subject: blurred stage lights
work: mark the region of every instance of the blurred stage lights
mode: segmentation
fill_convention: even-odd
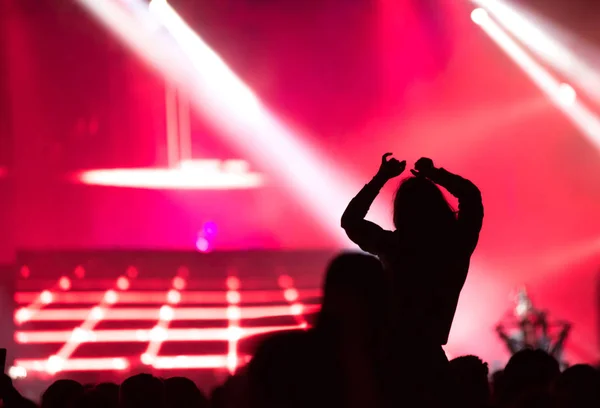
[[[569,85],[563,82],[559,87],[557,95],[559,102],[565,106],[570,106],[574,104],[577,98],[575,90]]]
[[[472,11],[471,16],[472,21],[476,24],[480,25],[484,23],[485,21],[489,19],[489,15],[488,14],[484,9],[480,8],[477,8]]]
[[[23,379],[27,377],[27,371],[24,367],[16,366],[11,366],[8,371],[8,374],[11,379],[15,380],[19,379]]]
[[[501,19],[494,11],[494,17],[500,20],[500,24],[490,17],[486,10],[476,9],[470,14],[473,20],[506,54],[534,83],[547,97],[586,138],[600,150],[600,117],[577,98],[577,94],[572,86],[557,79],[552,72],[530,55],[531,50],[526,48],[515,40],[507,31],[512,31],[505,26],[511,21],[514,25],[514,20]],[[520,36],[512,32],[514,36],[520,39],[522,43],[529,44],[532,40],[524,34]],[[486,2],[486,4],[503,4],[500,2]],[[473,0],[479,3],[481,0]]]

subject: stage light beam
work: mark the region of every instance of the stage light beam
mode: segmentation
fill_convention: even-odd
[[[600,102],[600,75],[593,65],[584,58],[578,55],[572,50],[566,35],[562,34],[560,28],[549,23],[539,16],[534,15],[523,8],[500,0],[470,0],[476,5],[484,9],[512,35],[521,42],[552,67],[566,77],[583,92],[585,92],[595,100]],[[591,49],[588,53],[593,56],[598,53],[597,49]],[[478,16],[484,16],[481,12],[477,10]],[[575,41],[582,42],[579,38],[575,38]],[[580,43],[577,49],[583,49]],[[473,19],[475,9],[471,15]]]
[[[560,82],[547,70],[533,58],[494,21],[490,18],[484,18],[477,23],[483,30],[526,74],[548,97],[551,102],[566,115],[566,116],[594,146],[600,149],[600,119],[583,104],[577,100],[576,93],[570,85]]]
[[[153,4],[151,11],[168,31],[191,62],[195,73],[189,87],[191,97],[197,108],[204,112],[222,132],[231,143],[243,149],[250,158],[267,166],[284,180],[306,208],[318,217],[322,224],[341,245],[348,246],[348,240],[338,221],[347,203],[362,186],[354,182],[344,173],[331,164],[331,158],[324,157],[317,149],[303,141],[302,137],[276,118],[262,103],[252,91],[227,65],[186,23],[168,3],[161,1]],[[388,217],[378,213],[375,209],[377,221],[389,223]]]

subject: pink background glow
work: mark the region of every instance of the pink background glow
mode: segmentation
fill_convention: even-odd
[[[468,2],[444,1],[437,17],[414,7],[415,1],[384,0],[368,6],[357,2],[320,2],[296,9],[287,2],[270,2],[263,7],[243,2],[228,8],[217,0],[197,11],[186,1],[177,9],[248,84],[286,122],[303,131],[311,144],[344,170],[366,181],[375,173],[381,153],[391,151],[412,163],[421,156],[431,156],[437,163],[474,181],[483,193],[486,218],[447,350],[452,355],[472,353],[493,361],[507,358],[504,349],[494,336],[493,327],[510,306],[509,295],[518,284],[527,284],[537,305],[550,310],[552,316],[573,321],[574,327],[567,349],[572,362],[598,360],[598,287],[600,264],[600,154],[543,96],[520,70],[471,22]],[[335,245],[322,226],[289,194],[289,188],[267,174],[269,185],[257,190],[225,191],[159,191],[87,186],[70,183],[69,174],[82,169],[166,165],[164,82],[75,6],[52,7],[45,5],[25,11],[13,8],[6,18],[2,35],[5,105],[10,107],[6,125],[12,135],[0,156],[10,172],[0,182],[2,219],[8,233],[0,235],[0,261],[10,262],[18,248],[126,248],[193,249],[205,222],[214,221],[219,228],[210,249],[287,249],[330,248]],[[238,151],[223,142],[202,116],[192,119],[195,158],[243,158]],[[395,182],[379,198],[390,202]],[[260,171],[261,163],[250,163]]]

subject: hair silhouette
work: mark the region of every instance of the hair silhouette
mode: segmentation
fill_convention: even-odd
[[[336,336],[341,325],[350,324],[359,318],[367,327],[369,335],[375,335],[383,323],[386,303],[384,271],[380,261],[374,257],[365,254],[346,252],[333,259],[329,265],[326,274],[323,287],[323,299],[322,308],[317,318],[315,329]]]
[[[400,184],[395,194],[393,205],[394,210],[393,219],[396,230],[401,231],[403,235],[414,238],[420,235],[426,235],[432,239],[432,234],[440,238],[449,238],[456,225],[456,214],[436,184],[422,176],[406,178]]]

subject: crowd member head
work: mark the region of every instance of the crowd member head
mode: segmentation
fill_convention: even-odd
[[[393,205],[394,209],[394,223],[396,230],[414,239],[436,236],[444,239],[450,236],[456,224],[456,214],[437,185],[422,174],[426,174],[433,166],[433,162],[429,159],[420,159],[415,165],[416,171],[414,176],[403,180],[396,191]]]
[[[159,379],[149,374],[139,374],[128,378],[120,385],[119,402],[120,408],[165,408],[165,388],[163,382]]]
[[[102,383],[97,385],[91,385],[87,387],[83,396],[79,400],[77,404],[78,408],[118,408],[119,390],[119,386],[113,383]]]
[[[82,385],[75,381],[62,379],[54,382],[43,394],[41,400],[41,408],[70,408],[74,406],[84,393],[84,389]]]
[[[306,380],[302,362],[308,361],[303,353],[306,349],[306,332],[298,330],[279,332],[275,333],[263,340],[247,367],[246,375],[248,395],[247,404],[250,408],[301,407],[307,395],[307,390],[303,385]],[[226,383],[222,389],[226,395],[221,406],[228,407],[231,389]]]
[[[556,406],[559,408],[575,408],[600,407],[600,372],[590,365],[577,364],[569,368],[562,373],[556,383],[554,391],[554,396],[556,399]]]
[[[173,377],[164,381],[166,396],[166,404],[167,408],[207,408],[209,405],[209,401],[199,389],[194,382],[187,378],[183,377]]]
[[[457,397],[459,397],[465,407],[482,407],[490,403],[490,391],[488,379],[489,371],[488,365],[479,358],[472,355],[468,355],[451,360],[449,365],[450,369],[450,373]]]
[[[323,299],[321,311],[316,320],[316,331],[327,333],[334,338],[349,330],[358,330],[362,333],[371,337],[372,342],[382,328],[387,305],[386,288],[383,267],[377,258],[359,253],[343,253],[335,258],[330,264],[326,272],[323,290]]]
[[[527,400],[531,403],[531,396],[538,396],[538,399],[544,399],[554,382],[558,377],[560,373],[559,364],[552,356],[541,350],[525,349],[514,354],[509,361],[505,368],[503,378],[503,388],[499,397],[502,404],[504,405],[520,401]]]

